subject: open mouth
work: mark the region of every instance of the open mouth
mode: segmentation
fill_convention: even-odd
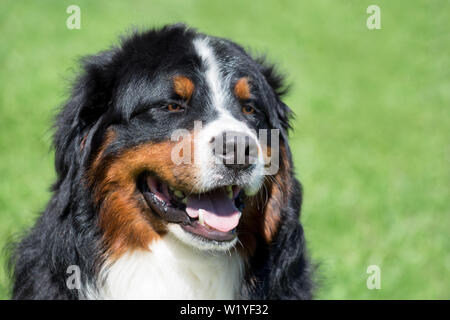
[[[165,183],[153,175],[148,175],[142,178],[142,192],[145,199],[150,208],[162,218],[167,221],[173,223],[178,223],[185,231],[209,240],[213,240],[221,242],[234,240],[236,237],[236,228],[238,225],[244,205],[244,199],[245,195],[239,186],[235,185],[224,186],[213,189],[203,193],[192,194],[187,194]]]

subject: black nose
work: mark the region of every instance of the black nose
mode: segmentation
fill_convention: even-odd
[[[232,131],[226,131],[212,139],[213,147],[213,151],[218,160],[222,162],[228,168],[236,170],[244,170],[256,163],[258,156],[257,142],[254,138],[242,132]]]

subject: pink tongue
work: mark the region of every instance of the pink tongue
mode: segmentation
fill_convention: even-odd
[[[197,218],[199,214],[199,209],[205,210],[204,215],[204,220],[207,225],[222,232],[227,232],[233,229],[238,225],[241,214],[239,210],[235,206],[233,200],[229,198],[223,189],[219,189],[205,194],[188,196],[186,211],[190,217]]]

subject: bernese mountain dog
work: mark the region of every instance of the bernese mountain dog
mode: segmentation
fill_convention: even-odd
[[[13,279],[12,298],[17,299],[308,299],[312,297],[313,285],[310,263],[307,256],[303,229],[299,221],[302,198],[301,186],[294,176],[292,159],[288,141],[290,110],[282,100],[285,89],[282,77],[262,58],[254,59],[240,46],[228,40],[203,34],[182,25],[171,25],[162,28],[130,34],[118,46],[82,60],[82,69],[73,86],[70,97],[56,118],[54,138],[56,177],[49,203],[34,226],[16,246],[11,257]],[[73,270],[78,270],[80,284],[74,288],[67,284]],[[261,132],[266,132],[268,137],[261,139]]]

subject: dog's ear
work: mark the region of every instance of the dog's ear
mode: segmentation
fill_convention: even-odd
[[[268,103],[272,108],[274,117],[270,117],[273,127],[280,129],[286,134],[291,127],[290,122],[293,117],[293,112],[282,100],[289,91],[289,87],[286,83],[285,77],[276,69],[275,65],[268,63],[264,57],[261,57],[255,60],[258,63],[260,72],[261,72],[274,94],[270,97],[268,97]]]
[[[54,125],[55,131],[53,143],[55,150],[55,166],[57,178],[52,190],[59,194],[55,197],[56,201],[54,210],[64,215],[73,203],[73,188],[79,188],[83,174],[83,167],[88,162],[92,149],[96,144],[100,144],[100,134],[105,131],[111,112],[106,112],[110,106],[113,78],[109,67],[112,61],[114,54],[113,50],[82,59],[82,70],[74,82],[71,89],[71,95],[58,114]]]
[[[69,98],[58,115],[54,124],[56,131],[54,136],[55,158],[55,166],[59,178],[63,178],[75,163],[79,166],[85,159],[85,156],[89,154],[93,138],[95,134],[105,121],[105,113],[110,104],[113,81],[113,76],[108,68],[113,58],[114,51],[107,51],[94,56],[89,57],[82,59],[82,70],[76,79],[71,89],[71,94]]]
[[[273,128],[280,130],[279,151],[279,167],[277,172],[266,179],[266,190],[270,190],[263,212],[263,234],[254,254],[250,261],[251,266],[247,275],[242,293],[244,297],[259,299],[308,299],[312,297],[313,283],[311,279],[311,272],[307,254],[302,225],[299,220],[302,201],[302,190],[300,182],[295,178],[291,152],[289,146],[287,133],[290,128],[290,120],[292,116],[292,110],[281,100],[287,91],[283,78],[273,66],[260,59],[260,70],[274,94],[267,98],[272,112],[270,120]]]

